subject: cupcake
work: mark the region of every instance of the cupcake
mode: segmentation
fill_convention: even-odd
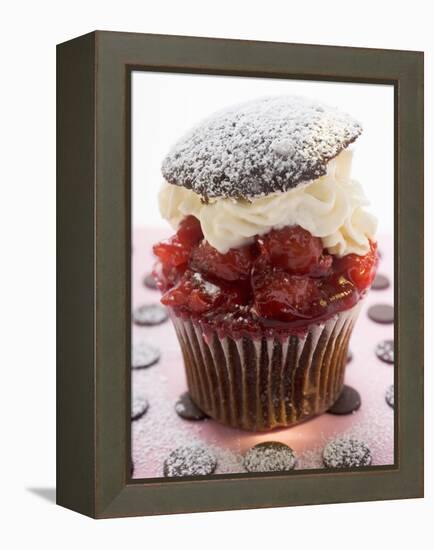
[[[196,126],[176,143],[162,163],[164,182],[159,195],[160,212],[176,231],[173,237],[153,246],[157,259],[154,274],[162,294],[162,301],[169,309],[182,352],[188,387],[192,399],[207,415],[219,422],[237,428],[258,431],[290,426],[326,411],[337,399],[342,389],[349,341],[362,301],[372,282],[377,267],[376,219],[363,208],[368,204],[360,184],[351,179],[352,144],[362,132],[361,125],[349,115],[327,105],[300,97],[286,96],[259,99],[218,112]]]

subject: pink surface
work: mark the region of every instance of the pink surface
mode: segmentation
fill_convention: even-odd
[[[174,409],[174,404],[181,393],[187,389],[181,355],[175,333],[170,321],[155,327],[140,327],[133,325],[133,342],[143,341],[160,348],[161,358],[158,364],[146,369],[132,370],[133,393],[145,395],[149,402],[149,410],[142,418],[132,423],[132,458],[134,466],[134,478],[162,477],[163,461],[169,453],[179,445],[199,443],[209,446],[217,457],[218,465],[215,473],[239,473],[245,471],[242,465],[242,455],[249,447],[266,440],[281,441],[291,446],[297,454],[297,469],[322,468],[321,454],[326,442],[332,438],[342,436],[352,436],[366,441],[372,452],[374,465],[393,465],[393,410],[385,401],[385,392],[393,382],[393,366],[380,361],[375,354],[375,345],[383,339],[393,339],[393,325],[380,325],[370,320],[366,313],[369,306],[376,303],[393,304],[393,284],[386,290],[371,290],[365,300],[350,343],[354,358],[347,366],[345,382],[358,390],[362,399],[362,406],[357,412],[344,416],[326,414],[292,428],[276,430],[268,433],[254,434],[223,426],[212,420],[193,422],[179,418]],[[146,303],[159,302],[159,291],[151,290],[143,286],[143,276],[151,270],[153,262],[151,244],[171,234],[171,230],[136,228],[133,233],[132,278],[132,290],[133,308]],[[382,254],[378,271],[393,280],[393,243],[391,237],[383,237],[379,238],[379,248]]]

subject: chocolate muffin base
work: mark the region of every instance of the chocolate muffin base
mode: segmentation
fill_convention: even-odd
[[[229,337],[221,338],[215,333],[205,337],[198,323],[178,317],[172,312],[172,319],[182,351],[190,395],[194,402],[209,416],[222,424],[251,431],[265,431],[280,427],[291,426],[326,411],[338,398],[343,386],[349,340],[360,309],[360,303],[351,309],[340,313],[322,324],[312,325],[304,336],[291,335],[287,337],[254,339],[245,337],[236,340]]]

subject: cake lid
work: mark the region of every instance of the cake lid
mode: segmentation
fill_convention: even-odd
[[[241,199],[251,199],[278,192],[284,192],[324,175],[327,171],[327,163],[354,141],[363,132],[360,123],[347,114],[323,103],[299,96],[276,96],[264,98],[233,106],[217,112],[200,123],[177,141],[163,161],[162,168],[163,177],[170,183],[193,190],[205,200],[219,197]]]

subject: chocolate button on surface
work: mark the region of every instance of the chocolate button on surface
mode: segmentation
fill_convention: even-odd
[[[394,362],[394,340],[383,340],[375,347],[375,352],[378,358],[384,362],[391,364],[395,363]]]
[[[158,325],[164,322],[168,319],[168,313],[165,307],[159,304],[147,304],[137,307],[133,312],[133,322],[140,326],[151,326]]]
[[[208,475],[214,472],[217,462],[215,456],[206,448],[200,445],[194,445],[192,446],[181,446],[171,452],[165,461],[163,471],[165,477],[196,476],[194,475]]]
[[[377,274],[372,284],[371,288],[374,290],[382,290],[386,289],[390,286],[390,282],[387,276],[381,274]]]
[[[351,438],[341,438],[332,441],[325,446],[323,453],[323,459],[324,465],[328,468],[349,468],[365,466],[369,466],[372,461],[371,451],[365,443],[359,440]]]
[[[132,400],[131,411],[131,421],[137,420],[143,416],[147,411],[149,407],[149,403],[145,397],[140,395],[138,396],[133,396]]]
[[[341,415],[349,414],[354,412],[360,408],[361,404],[361,398],[359,392],[350,386],[344,385],[343,389],[335,403],[329,408],[327,412],[332,414]]]
[[[184,419],[189,420],[194,420],[198,421],[203,420],[208,417],[192,400],[190,396],[189,392],[184,392],[179,398],[175,404],[175,410],[178,415]]]
[[[390,324],[394,322],[394,310],[393,306],[386,304],[377,304],[372,306],[368,310],[368,314],[369,318],[375,322],[382,324]]]
[[[272,441],[260,443],[251,448],[245,455],[243,461],[245,469],[249,472],[268,472],[287,471],[291,470],[295,467],[296,459],[294,451],[288,446],[280,442]]]
[[[161,355],[158,349],[143,342],[139,342],[136,344],[134,344],[132,351],[132,368],[138,369],[150,367],[159,361]]]
[[[387,388],[385,396],[385,399],[387,403],[390,407],[394,408],[394,385],[392,384]]]
[[[143,279],[143,283],[146,287],[150,289],[155,290],[158,288],[155,280],[151,273],[148,273]]]

